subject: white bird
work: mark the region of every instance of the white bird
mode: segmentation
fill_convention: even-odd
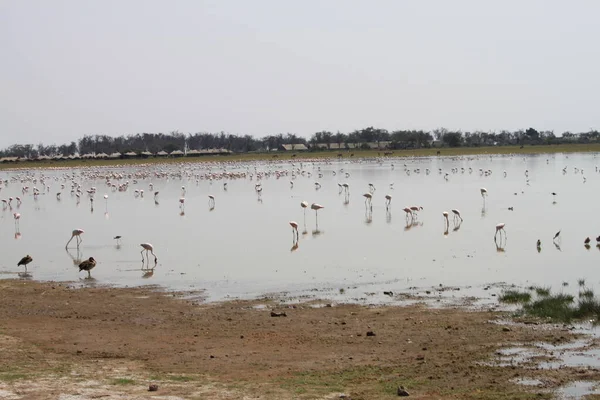
[[[365,205],[371,205],[372,199],[372,194],[370,193],[366,193],[362,195],[365,197]]]
[[[144,251],[146,251],[146,258],[148,261],[148,253],[150,252],[154,257],[155,264],[157,262],[157,258],[153,251],[153,245],[149,243],[143,243],[139,245],[143,248],[141,252],[142,256],[142,261],[144,261],[143,254]]]
[[[82,242],[81,235],[82,234],[84,233],[84,230],[80,229],[76,229],[72,231],[72,235],[65,247],[66,248],[68,248],[68,244],[69,244],[75,236],[76,239],[77,246],[78,248],[81,242]]]
[[[308,206],[308,202],[306,201],[302,201],[300,204],[304,211],[304,215],[306,214],[306,210]]]
[[[312,203],[311,205],[311,209],[314,210],[315,210],[315,214],[317,222],[318,222],[318,211],[321,209],[325,207],[317,203]]]

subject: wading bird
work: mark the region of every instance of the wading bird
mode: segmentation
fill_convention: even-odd
[[[148,253],[150,252],[154,257],[155,264],[157,262],[157,258],[153,251],[153,245],[149,243],[143,243],[139,245],[143,248],[141,252],[142,257],[142,261],[144,261],[143,252],[146,251],[146,260],[148,260]]]
[[[76,237],[77,248],[79,246],[82,241],[80,235],[84,233],[84,230],[80,229],[76,229],[72,231],[72,235],[65,247],[66,248],[68,248],[69,243],[71,242],[74,237]]]
[[[454,215],[454,220],[458,219],[456,218],[460,219],[461,223],[463,221],[460,211],[457,209],[452,209],[451,211]]]
[[[365,197],[365,205],[366,207],[368,205],[372,207],[372,194],[370,193],[366,193],[362,195]]]
[[[553,241],[557,239],[558,238],[559,238],[561,231],[560,229],[554,236],[553,239]]]
[[[292,227],[293,233],[293,240],[296,241],[297,241],[299,237],[298,230],[298,223],[294,221],[289,221],[289,225]]]
[[[308,202],[306,201],[302,201],[300,204],[304,211],[304,215],[305,217],[307,206],[308,208]]]
[[[118,235],[113,238],[113,239],[117,241],[117,244],[120,244],[120,239],[123,237],[119,235]]]
[[[496,239],[496,235],[500,232],[500,236],[502,236],[502,233],[503,231],[506,239],[506,233],[504,227],[505,227],[505,223],[500,223],[496,225],[496,229],[494,239]]]
[[[19,223],[21,215],[20,213],[14,213],[13,215],[15,222],[15,228],[18,229],[20,225]]]
[[[212,195],[208,195],[209,201],[209,205],[213,207],[215,206],[215,197]]]
[[[386,203],[386,207],[387,209],[390,205],[392,200],[392,196],[388,194],[389,195],[385,195]]]
[[[318,223],[318,210],[319,210],[325,207],[317,203],[312,203],[311,205],[311,209],[314,210],[315,210],[315,214],[317,223]]]
[[[32,262],[32,257],[29,255],[27,255],[21,259],[18,263],[18,266],[23,266],[25,267],[25,271],[27,271],[27,265]]]
[[[96,265],[96,260],[92,257],[88,258],[90,259],[84,261],[79,264],[79,271],[80,273],[83,269],[84,270],[88,272],[88,278],[91,278],[91,274],[90,272]]]
[[[447,227],[449,224],[449,213],[447,211],[443,211],[443,213],[442,214],[445,219],[446,225]]]

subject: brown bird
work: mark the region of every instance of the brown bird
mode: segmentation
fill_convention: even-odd
[[[590,243],[591,240],[590,237],[588,237],[584,240],[584,244],[586,244],[586,245]]]
[[[88,277],[92,278],[91,277],[90,271],[96,266],[96,260],[92,257],[88,258],[90,259],[84,261],[79,264],[79,269],[80,273],[83,269],[84,270],[88,272]]]
[[[21,265],[25,266],[25,271],[27,271],[27,265],[32,262],[32,257],[28,255],[27,255],[21,259],[18,263],[18,266],[22,266]]]

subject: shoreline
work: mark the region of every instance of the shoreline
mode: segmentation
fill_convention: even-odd
[[[515,320],[505,311],[474,310],[452,307],[431,308],[420,304],[389,306],[334,303],[314,299],[288,304],[268,295],[252,300],[235,300],[208,304],[154,288],[94,288],[72,289],[65,283],[1,280],[0,289],[0,349],[4,355],[0,362],[0,399],[18,394],[34,400],[79,393],[79,399],[108,398],[146,399],[150,383],[158,385],[158,395],[178,399],[220,399],[249,398],[274,399],[335,399],[343,393],[349,399],[397,399],[397,388],[402,385],[414,398],[431,399],[443,397],[453,399],[552,398],[557,390],[574,381],[599,381],[599,368],[535,368],[539,363],[556,361],[562,347],[594,349],[600,341],[564,325],[544,324],[534,320]],[[509,352],[516,346],[540,353],[526,361]],[[533,386],[518,384],[519,379],[540,382]]]
[[[600,143],[593,143],[589,144],[575,144],[511,146],[462,147],[450,148],[426,148],[410,150],[378,150],[332,151],[307,152],[243,153],[226,156],[174,157],[156,158],[158,157],[125,159],[50,161],[31,161],[4,163],[0,163],[0,171],[24,170],[49,168],[54,169],[92,167],[124,167],[161,164],[180,163],[186,163],[198,164],[215,162],[220,163],[227,163],[261,161],[270,161],[277,162],[286,161],[307,162],[319,160],[351,160],[369,158],[452,157],[465,156],[498,155],[535,155],[544,154],[600,152]],[[390,151],[390,155],[383,154]],[[342,157],[337,156],[342,153]]]

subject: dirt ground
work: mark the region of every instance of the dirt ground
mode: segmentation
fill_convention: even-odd
[[[340,399],[375,399],[398,398],[397,388],[402,385],[415,399],[501,399],[552,398],[554,389],[572,380],[600,380],[600,370],[567,368],[543,371],[524,365],[497,366],[494,362],[497,350],[518,344],[526,346],[541,342],[564,343],[577,338],[568,327],[528,323],[502,323],[507,315],[497,312],[456,309],[431,309],[421,305],[404,307],[379,307],[312,302],[293,306],[285,305],[277,298],[208,304],[150,288],[97,288],[75,289],[66,284],[10,280],[0,280],[0,399]],[[519,378],[539,379],[543,384],[536,386],[516,385],[514,380]],[[148,391],[150,384],[158,385],[158,391]]]

